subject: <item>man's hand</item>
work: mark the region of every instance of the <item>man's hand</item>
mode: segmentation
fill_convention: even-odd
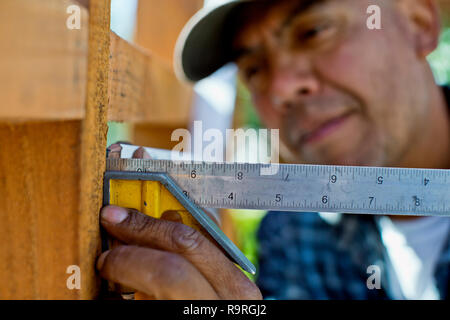
[[[97,266],[101,276],[111,281],[136,290],[158,299],[262,299],[261,294],[257,286],[244,275],[225,255],[218,247],[199,232],[178,222],[181,220],[178,214],[166,214],[160,220],[145,215],[133,209],[126,209],[115,206],[107,206],[102,209],[101,216],[101,224],[110,235],[125,244],[105,252],[98,259]],[[109,157],[120,157],[121,147],[117,144],[109,147]],[[141,147],[134,153],[133,158],[150,158]]]
[[[126,209],[114,206],[106,206],[101,213],[101,224],[110,235],[126,244],[105,252],[98,259],[97,266],[101,276],[109,280],[137,290],[157,299],[261,299],[260,291],[217,247],[199,232],[181,223],[159,219],[152,218],[132,209]]]

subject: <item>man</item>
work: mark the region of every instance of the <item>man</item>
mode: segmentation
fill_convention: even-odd
[[[432,0],[391,0],[381,1],[359,0],[286,0],[282,1],[234,1],[206,14],[200,12],[185,28],[178,45],[177,67],[180,75],[192,81],[203,79],[228,61],[237,62],[242,79],[251,92],[256,109],[267,127],[280,129],[281,143],[289,161],[319,164],[389,166],[424,168],[450,168],[449,118],[444,90],[436,85],[426,58],[436,47],[440,30],[436,2]],[[110,234],[128,244],[103,254],[99,259],[98,267],[103,277],[160,298],[253,299],[264,298],[307,299],[443,299],[448,297],[450,275],[450,218],[409,218],[344,215],[270,213],[263,221],[260,230],[260,260],[257,287],[246,278],[215,246],[193,230],[176,222],[151,219],[136,212],[115,207],[107,207],[102,210],[102,224]],[[367,26],[367,8],[375,3],[381,8],[382,30],[370,30]],[[378,271],[382,273],[379,282],[368,277]]]

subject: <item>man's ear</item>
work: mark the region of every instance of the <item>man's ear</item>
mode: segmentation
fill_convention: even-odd
[[[431,52],[435,50],[438,44],[441,27],[441,23],[439,14],[439,10],[437,5],[436,0],[397,0],[397,3],[402,13],[405,14],[412,28],[416,47],[417,49],[417,54],[423,57],[428,56]]]

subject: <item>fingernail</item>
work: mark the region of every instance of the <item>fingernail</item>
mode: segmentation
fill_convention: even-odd
[[[141,159],[151,159],[150,155],[147,152],[143,147],[139,147],[133,154],[132,158]]]
[[[126,209],[116,206],[107,206],[102,209],[101,216],[102,220],[103,220],[112,224],[116,224],[120,223],[125,220],[128,216],[128,212]]]
[[[161,216],[161,219],[174,222],[182,223],[182,218],[179,212],[172,210],[167,210],[169,211],[165,211]]]
[[[145,149],[144,148],[143,155],[143,159],[151,159],[151,157]]]
[[[114,144],[110,146],[107,149],[111,152],[120,152],[122,150],[122,146],[121,148],[120,144]]]
[[[107,148],[107,158],[113,158],[115,159],[120,158],[121,154],[122,147],[118,144],[113,144]]]
[[[101,270],[103,266],[106,256],[109,254],[110,250],[103,252],[98,259],[96,264],[96,268],[99,270]]]

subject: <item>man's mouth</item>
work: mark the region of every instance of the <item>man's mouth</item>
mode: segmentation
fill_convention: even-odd
[[[344,115],[337,117],[327,121],[322,124],[317,128],[305,134],[301,138],[301,144],[306,145],[315,143],[332,134],[346,122],[354,113],[353,111],[344,114]]]

